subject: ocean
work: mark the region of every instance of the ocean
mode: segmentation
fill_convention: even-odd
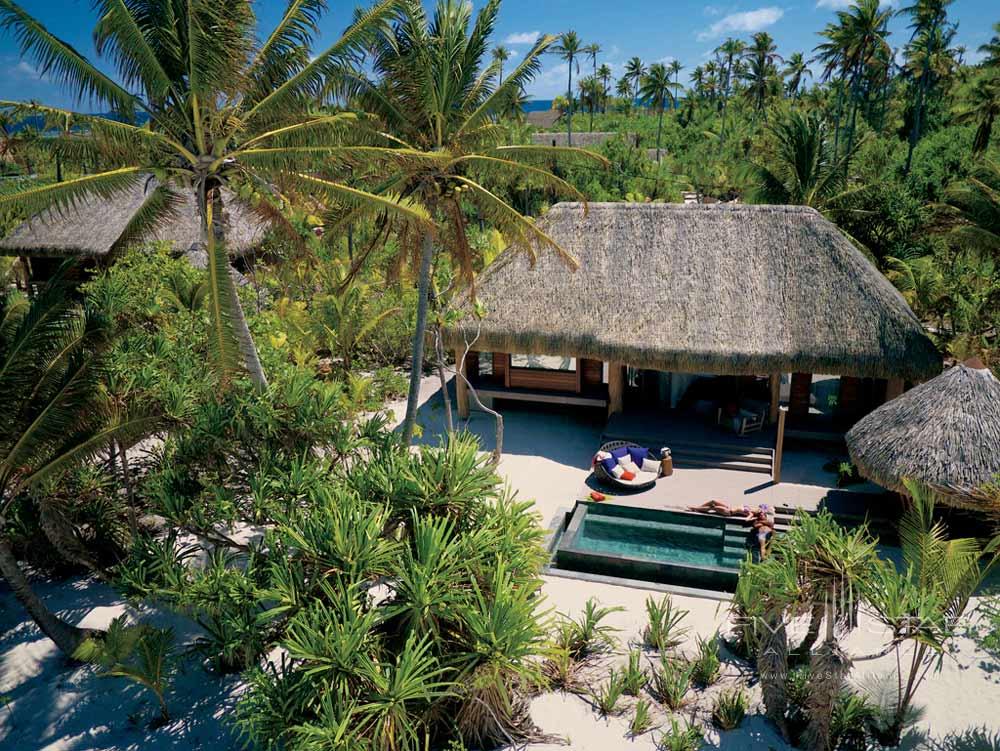
[[[524,111],[528,112],[547,111],[552,109],[553,100],[528,100],[524,106]]]

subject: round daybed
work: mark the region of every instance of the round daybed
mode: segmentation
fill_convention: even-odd
[[[603,463],[597,460],[596,455],[592,464],[594,475],[602,483],[621,489],[634,491],[643,490],[653,487],[657,479],[662,476],[662,466],[656,473],[650,472],[639,472],[637,476],[631,480],[620,479],[611,474]],[[598,453],[605,452],[615,456],[616,451],[632,449],[640,449],[645,448],[638,444],[626,441],[611,441],[601,446]],[[656,462],[659,466],[660,458],[650,449],[646,449],[647,454],[645,458]]]

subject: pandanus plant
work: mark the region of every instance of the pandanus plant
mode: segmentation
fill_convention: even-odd
[[[0,197],[0,208],[14,209],[30,216],[50,208],[62,210],[90,197],[109,201],[145,185],[145,197],[115,245],[130,246],[153,234],[166,220],[175,217],[185,193],[195,201],[202,248],[207,255],[211,351],[218,372],[225,377],[243,368],[261,389],[267,382],[241,306],[226,246],[226,201],[238,201],[236,188],[251,184],[261,197],[248,207],[265,220],[290,231],[277,207],[284,198],[278,187],[310,193],[325,200],[426,223],[427,213],[387,191],[378,196],[310,174],[318,164],[386,159],[388,150],[362,135],[364,121],[351,113],[315,111],[316,94],[350,68],[376,28],[395,16],[400,0],[382,0],[360,15],[339,40],[318,53],[312,48],[326,4],[323,0],[291,1],[275,29],[259,43],[250,0],[163,0],[159,2],[95,1],[100,18],[93,32],[98,54],[109,58],[121,83],[117,82],[11,0],[0,0],[0,29],[14,38],[22,55],[76,98],[111,109],[111,116],[77,114],[39,104],[0,102],[0,108],[52,118],[68,118],[90,137],[78,139],[75,147],[113,168]]]

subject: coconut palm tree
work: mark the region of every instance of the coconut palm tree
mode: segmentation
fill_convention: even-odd
[[[49,207],[64,208],[90,195],[108,201],[156,177],[157,182],[126,231],[129,242],[139,241],[176,212],[183,191],[196,198],[202,246],[207,256],[212,359],[224,379],[242,367],[260,389],[268,383],[239,301],[226,247],[224,196],[236,196],[232,188],[250,184],[267,198],[251,208],[281,224],[281,215],[270,206],[279,199],[274,183],[324,196],[325,200],[361,204],[373,212],[399,213],[419,222],[424,215],[385,196],[379,197],[304,174],[318,165],[380,153],[378,146],[353,152],[345,143],[355,143],[363,124],[355,114],[310,112],[310,103],[323,86],[350,66],[374,28],[394,15],[398,0],[383,0],[359,16],[340,39],[314,56],[312,46],[326,4],[321,0],[291,2],[277,26],[260,44],[257,40],[252,3],[247,0],[189,0],[152,13],[145,5],[114,0],[96,0],[100,18],[94,32],[98,54],[108,57],[122,83],[116,82],[11,0],[0,0],[0,26],[16,39],[22,55],[35,62],[72,94],[111,108],[114,117],[75,114],[42,105],[22,105],[22,110],[49,117],[62,116],[89,130],[92,151],[115,168],[1,197],[0,205],[32,216]],[[137,112],[149,118],[146,126],[133,125]]]
[[[801,52],[795,52],[787,59],[785,68],[782,72],[783,77],[787,80],[786,89],[789,95],[794,99],[798,99],[803,79],[806,76],[812,77],[812,72],[808,66],[808,64]]]
[[[631,82],[631,96],[634,101],[638,97],[638,93],[642,80],[646,73],[646,67],[638,56],[633,56],[626,64],[624,78]]]
[[[862,188],[845,191],[843,160],[846,156],[836,159],[825,122],[816,114],[804,115],[794,110],[770,126],[769,133],[775,144],[767,159],[754,165],[753,170],[756,179],[755,200],[766,203],[806,205],[824,211],[832,209],[839,200]]]
[[[593,128],[593,118],[595,110],[597,109],[601,100],[601,84],[599,80],[593,76],[588,76],[578,81],[579,101],[586,106],[590,113],[591,125],[591,133]]]
[[[747,76],[749,84],[746,94],[753,104],[755,112],[763,115],[771,83],[777,73],[775,63],[784,61],[777,53],[773,38],[766,32],[759,32],[754,34],[752,44],[744,50],[743,57],[748,66]]]
[[[607,113],[607,104],[610,93],[609,83],[612,75],[612,69],[606,64],[602,64],[597,71],[597,78],[602,82],[602,112]]]
[[[995,33],[990,41],[980,46],[978,50],[984,57],[982,64],[984,67],[994,69],[1000,68],[1000,22],[996,22],[992,27]]]
[[[502,86],[503,82],[503,65],[511,58],[512,54],[509,49],[501,45],[495,47],[492,54],[492,59],[498,66],[498,86]]]
[[[948,35],[947,8],[954,0],[915,0],[914,4],[898,9],[897,14],[910,16],[912,33],[907,49],[907,67],[911,76],[917,81],[912,121],[908,143],[908,152],[903,174],[908,175],[911,167],[913,151],[922,134],[924,111],[927,99],[935,83],[933,59],[936,55],[947,49],[953,34]]]
[[[596,83],[598,79],[598,74],[597,59],[603,49],[596,43],[592,43],[584,46],[582,50],[583,54],[591,58],[593,72],[592,79]],[[592,105],[590,115],[589,131],[593,133],[594,123],[594,108]]]
[[[657,152],[657,162],[660,162],[660,151],[664,110],[668,102],[673,106],[675,99],[674,90],[677,84],[670,80],[670,74],[667,67],[661,63],[655,63],[650,66],[648,73],[644,78],[639,93],[640,98],[656,109],[658,116],[658,122],[656,146]]]
[[[986,159],[981,165],[974,169],[967,179],[949,187],[945,192],[943,211],[955,220],[949,234],[960,246],[979,251],[986,255],[1000,260],[1000,163]]]
[[[50,611],[32,589],[6,537],[5,522],[15,501],[33,498],[40,506],[43,530],[57,548],[78,542],[61,528],[61,520],[49,518],[56,510],[44,501],[42,486],[108,448],[113,440],[148,433],[158,422],[153,416],[118,416],[102,390],[103,356],[110,342],[111,326],[105,318],[70,301],[58,277],[28,303],[19,293],[8,293],[0,298],[0,406],[4,428],[0,437],[0,572],[37,625],[70,658],[89,633],[64,621]]]
[[[972,153],[978,155],[988,150],[994,124],[1000,114],[1000,76],[995,73],[991,75],[984,75],[976,81],[969,93],[968,102],[956,112],[955,122],[962,124],[976,124],[976,130],[972,147]]]
[[[568,70],[567,97],[568,102],[567,125],[567,146],[572,147],[572,120],[574,111],[573,102],[574,102],[572,85],[574,66],[579,74],[579,58],[584,52],[584,48],[576,32],[571,30],[560,35],[557,42],[552,45],[552,52],[558,55],[568,63]]]
[[[634,100],[632,93],[631,81],[627,77],[623,76],[617,81],[615,91],[626,107],[626,111],[630,114],[633,106]]]
[[[379,120],[381,127],[400,144],[399,159],[357,178],[379,195],[400,196],[422,207],[434,226],[404,221],[399,232],[399,253],[393,258],[397,270],[412,259],[417,270],[418,302],[407,410],[402,429],[404,441],[411,442],[415,423],[431,289],[431,271],[438,245],[449,255],[459,283],[472,286],[475,252],[466,235],[466,212],[470,207],[502,234],[508,245],[533,253],[536,249],[551,249],[574,261],[530,219],[523,216],[491,188],[518,184],[543,188],[583,200],[578,191],[543,167],[564,156],[606,165],[598,156],[577,149],[504,145],[505,131],[496,124],[540,67],[541,56],[558,41],[552,36],[541,37],[500,86],[491,88],[492,71],[483,68],[489,38],[495,26],[501,0],[489,0],[474,17],[469,4],[455,0],[439,0],[432,18],[417,0],[405,4],[404,15],[395,27],[382,27],[369,44],[368,55],[372,78],[358,75],[351,92],[356,103]],[[354,221],[354,207],[347,205],[334,220],[345,225]],[[355,263],[356,268],[367,259],[362,255]]]

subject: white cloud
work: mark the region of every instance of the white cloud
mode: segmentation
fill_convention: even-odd
[[[834,10],[838,10],[846,8],[851,4],[852,0],[817,0],[816,5],[817,8],[824,8]]]
[[[703,14],[710,16],[717,16],[722,14],[723,9],[718,6],[714,5],[707,5],[703,7]]]
[[[775,6],[770,6],[750,11],[735,13],[726,16],[710,26],[707,30],[698,34],[699,41],[720,37],[730,32],[756,32],[772,25],[782,18],[785,10]]]
[[[507,36],[503,41],[504,44],[511,45],[534,44],[537,39],[541,36],[541,32],[537,31],[531,31],[527,32],[523,32],[513,33]]]
[[[27,62],[22,60],[10,70],[11,74],[16,77],[39,78],[39,73],[37,69]]]

